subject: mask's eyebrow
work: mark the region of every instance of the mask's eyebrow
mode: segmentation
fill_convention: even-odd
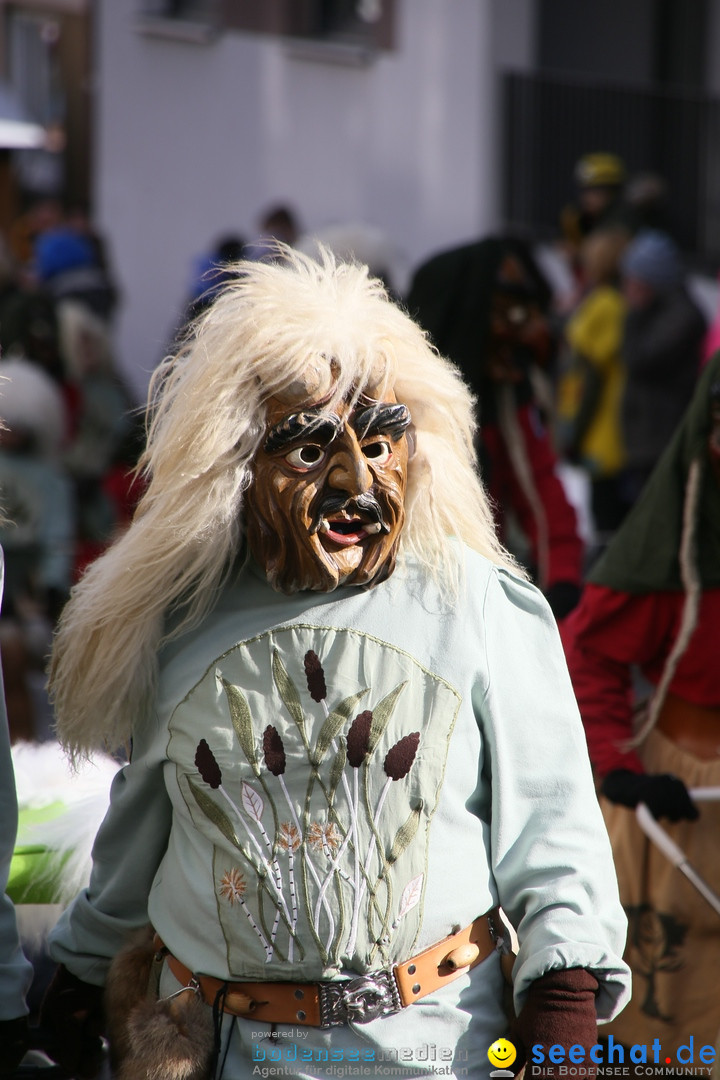
[[[303,437],[312,436],[312,441],[326,446],[337,436],[342,426],[342,421],[336,415],[319,410],[310,410],[291,414],[269,428],[263,447],[264,452],[271,453],[282,449]]]
[[[406,405],[399,403],[375,403],[370,406],[356,411],[353,416],[352,423],[359,438],[366,438],[379,434],[389,435],[395,443],[399,440],[412,422],[410,412]]]

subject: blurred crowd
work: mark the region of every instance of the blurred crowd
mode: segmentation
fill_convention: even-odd
[[[113,343],[113,320],[120,297],[102,240],[81,212],[65,213],[58,202],[49,198],[32,205],[0,242],[0,475],[3,518],[0,540],[5,553],[5,587],[0,632],[8,709],[13,738],[33,739],[46,734],[35,688],[42,685],[42,672],[53,626],[74,582],[129,517],[137,494],[132,472],[141,443],[141,424],[118,370]]]
[[[689,290],[682,256],[668,228],[668,193],[661,177],[649,174],[627,178],[623,162],[611,152],[583,155],[574,173],[575,198],[559,211],[556,243],[541,245],[531,236],[499,231],[441,251],[404,274],[395,248],[383,231],[366,224],[344,222],[307,232],[292,204],[273,204],[259,212],[253,239],[229,229],[190,261],[187,291],[176,315],[170,349],[231,278],[238,260],[276,258],[278,241],[312,254],[320,242],[341,258],[362,261],[426,329],[437,348],[456,363],[477,397],[479,459],[503,538],[546,594],[557,618],[562,619],[576,606],[587,573],[637,499],[690,400],[697,377],[720,336],[720,317],[713,328]],[[122,299],[107,246],[87,214],[46,197],[33,203],[0,241],[0,371],[4,429],[0,435],[0,484],[5,522],[0,531],[6,562],[6,584],[0,629],[11,730],[15,739],[45,738],[50,734],[42,694],[43,666],[53,626],[74,581],[129,519],[143,482],[134,472],[143,441],[143,419],[122,379],[115,354],[113,322]]]
[[[695,612],[686,610],[689,577],[677,571],[688,518],[685,495],[692,459],[688,412],[695,395],[707,394],[711,357],[720,344],[720,313],[714,324],[689,287],[687,270],[668,224],[668,193],[662,178],[649,174],[630,178],[616,154],[592,151],[576,163],[574,201],[560,210],[556,243],[541,245],[531,236],[499,231],[435,253],[403,280],[394,248],[380,229],[346,222],[307,233],[292,206],[275,205],[262,212],[254,240],[229,229],[193,260],[176,319],[175,338],[210,305],[241,259],[279,258],[277,241],[311,252],[318,243],[365,264],[424,328],[439,351],[453,360],[477,397],[478,456],[504,541],[530,571],[560,624],[602,794],[615,806],[630,808],[652,795],[658,816],[691,822],[690,779],[678,788],[641,789],[639,776],[684,776],[684,762],[608,751],[612,739],[629,738],[640,664],[642,686],[664,685],[653,723],[664,723],[669,701],[685,697],[698,663],[689,645],[704,595],[720,574],[712,559],[695,579]],[[5,589],[0,620],[0,643],[11,742],[40,742],[52,736],[42,702],[43,670],[55,625],[72,585],[130,519],[144,483],[136,470],[144,436],[143,419],[120,374],[114,344],[114,320],[122,297],[106,245],[87,215],[46,199],[31,207],[0,242],[0,540],[5,556]],[[680,597],[671,611],[628,601],[671,589]],[[643,544],[663,531],[663,506],[667,521],[667,562],[645,552]],[[606,732],[596,712],[611,686],[619,705]],[[710,679],[695,706],[718,709]],[[700,486],[692,512],[718,501]],[[639,636],[648,642],[653,623],[658,632],[641,656],[633,645]],[[673,445],[675,457],[658,481],[658,465]],[[683,622],[686,641],[673,652],[678,623]],[[651,563],[657,572],[641,585],[636,584]],[[618,545],[629,545],[635,555],[617,558]],[[705,647],[715,648],[714,632],[707,631]],[[609,640],[597,632],[610,625]]]

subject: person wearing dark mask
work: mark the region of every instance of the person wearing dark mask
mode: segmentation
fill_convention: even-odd
[[[501,535],[507,537],[511,518],[526,538],[532,575],[545,593],[557,618],[565,617],[580,596],[584,550],[575,512],[558,477],[557,463],[538,387],[554,356],[555,343],[547,310],[550,292],[526,245],[513,237],[496,236],[438,254],[422,265],[415,273],[406,303],[410,312],[429,333],[438,350],[455,362],[474,394],[480,425],[478,448],[482,472],[494,506]]]

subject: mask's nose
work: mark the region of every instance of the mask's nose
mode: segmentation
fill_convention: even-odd
[[[341,440],[334,444],[328,474],[328,485],[336,490],[346,492],[353,497],[371,490],[373,482],[373,475],[368,466],[367,461],[356,438],[353,433],[346,431]]]

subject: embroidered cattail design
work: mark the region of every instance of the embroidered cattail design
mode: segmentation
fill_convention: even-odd
[[[313,650],[308,650],[305,655],[304,660],[304,665],[308,689],[310,695],[315,702],[324,702],[327,696],[327,690],[324,672],[320,659]]]
[[[356,716],[348,731],[347,738],[347,760],[353,769],[359,769],[368,754],[370,732],[373,716],[372,710],[365,710]]]
[[[317,924],[321,904],[325,903],[325,897],[334,873],[338,873],[348,881],[357,896],[360,888],[361,868],[358,840],[358,820],[359,794],[358,771],[366,758],[369,750],[369,740],[373,714],[371,710],[365,710],[357,715],[350,726],[346,740],[347,761],[352,768],[353,790],[349,789],[346,777],[343,772],[343,779],[351,818],[350,827],[341,843],[338,833],[338,843],[332,846],[332,852],[328,843],[322,843],[322,849],[331,862],[324,879],[315,907],[315,919]],[[339,869],[339,864],[351,840],[354,841],[354,858],[353,877],[349,878],[345,872]],[[320,826],[314,824],[311,828],[308,838],[311,846],[315,846],[311,834],[315,828],[314,839],[318,842]]]
[[[262,931],[256,922],[244,899],[247,886],[243,875],[235,866],[225,872],[220,881],[218,890],[220,895],[233,906],[237,903],[241,906],[254,930],[261,942],[266,953],[266,963],[272,959],[273,949],[268,943]]]
[[[392,783],[400,781],[407,776],[415,760],[420,740],[420,732],[414,732],[400,738],[390,749],[383,762],[383,770],[387,778],[380,793],[373,817],[376,827]],[[357,891],[353,912],[353,918],[346,951],[350,952],[354,949],[357,932],[360,904],[365,892],[377,841],[377,828],[373,828],[363,863],[362,878]]]
[[[213,753],[205,739],[202,739],[197,747],[195,758],[195,764],[203,780],[213,789],[217,789],[221,787],[222,781],[222,773]]]
[[[286,764],[286,758],[283,741],[276,728],[272,725],[268,725],[263,735],[263,750],[265,763],[268,769],[274,776],[278,777],[285,772]]]
[[[296,928],[298,916],[298,912],[294,865],[295,853],[301,846],[302,840],[300,828],[288,820],[280,824],[277,836],[278,847],[287,853],[288,861],[288,874],[291,909],[291,927],[293,934]],[[291,954],[288,959],[293,959]]]
[[[295,881],[294,854],[302,845],[302,831],[296,809],[292,801],[283,776],[286,768],[286,755],[282,738],[274,725],[268,725],[263,734],[263,753],[266,766],[271,774],[278,779],[293,820],[292,822],[283,822],[279,827],[277,838],[277,846],[288,854],[288,874],[291,912],[290,916],[291,930],[288,959],[292,962],[294,947],[293,939],[298,917],[297,899]]]
[[[256,851],[261,865],[269,875],[280,906],[276,907],[276,915],[271,937],[271,944],[265,946],[269,951],[267,957],[268,962],[272,957],[273,945],[280,919],[280,907],[285,911],[286,917],[290,920],[290,912],[282,890],[282,878],[280,868],[272,849],[272,844],[262,822],[264,804],[261,796],[247,782],[243,781],[241,791],[243,813],[222,784],[222,771],[206,739],[201,739],[197,747],[195,757],[195,764],[203,780],[214,790],[218,790],[234,812]],[[255,822],[267,849],[267,857],[248,823],[248,818]]]
[[[397,781],[404,778],[410,770],[415,759],[420,739],[420,732],[414,732],[400,739],[388,752],[383,764],[383,770],[392,781]]]

